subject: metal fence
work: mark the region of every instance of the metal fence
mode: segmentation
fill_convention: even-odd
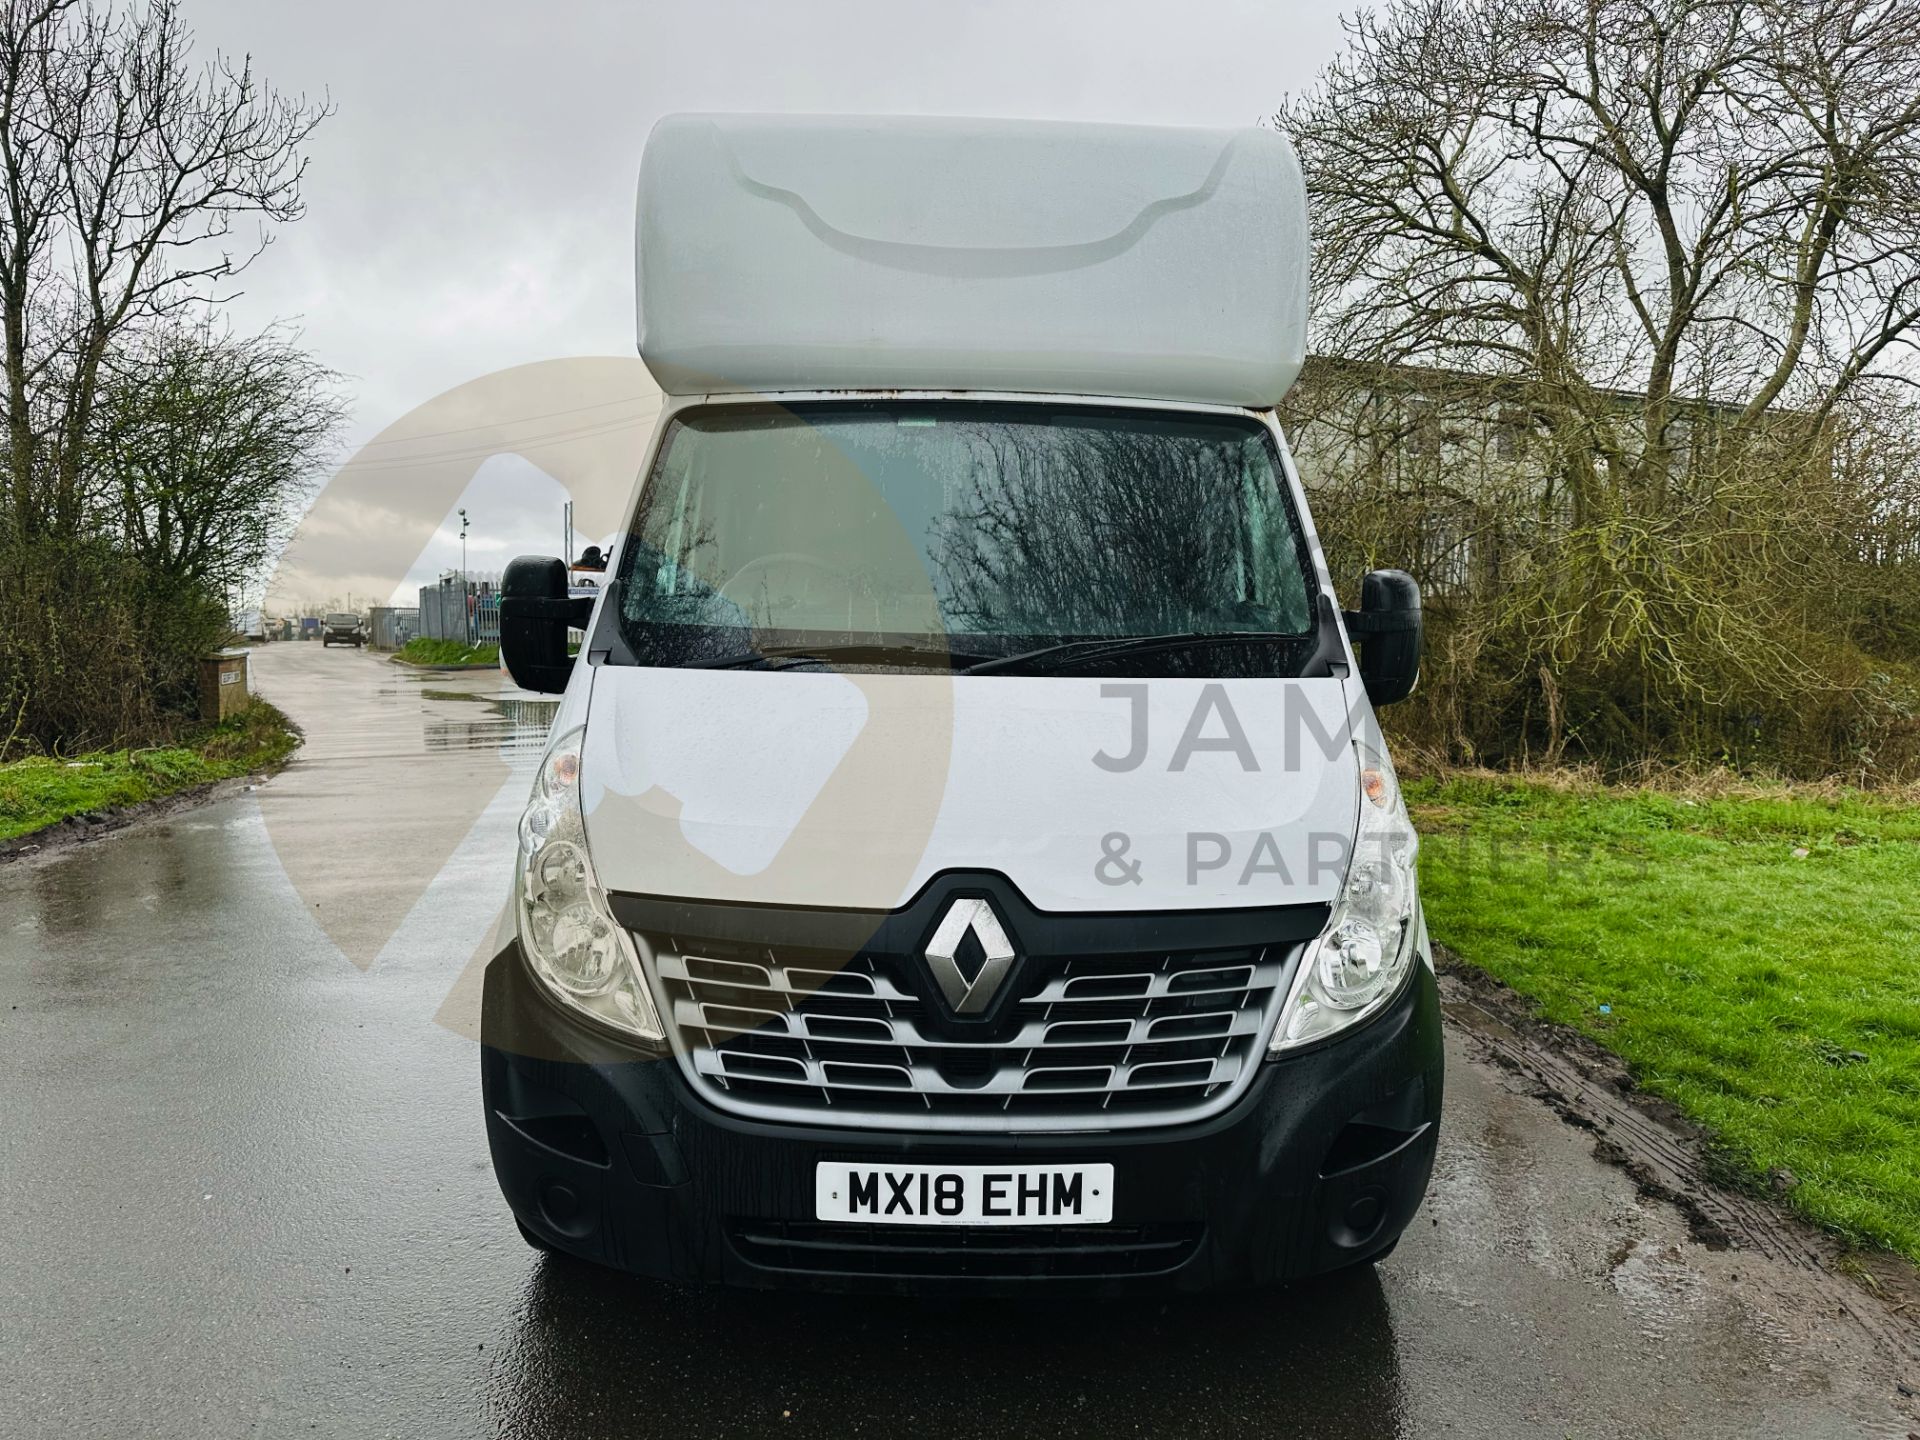
[[[370,609],[370,643],[375,649],[398,650],[419,633],[420,613],[418,609],[386,606],[375,606]]]
[[[463,604],[462,583],[457,575],[448,575],[431,585],[420,587],[417,634],[430,639],[480,643],[497,643],[499,635],[499,598],[496,578],[491,576],[468,576]]]
[[[438,640],[464,640],[466,631],[458,586],[443,582],[419,589],[418,633],[421,637]]]

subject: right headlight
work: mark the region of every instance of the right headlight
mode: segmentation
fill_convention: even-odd
[[[581,730],[576,729],[554,740],[542,761],[530,800],[519,824],[519,862],[516,875],[515,910],[520,946],[534,973],[560,1001],[583,1013],[648,1041],[661,1041],[662,1029],[633,940],[613,916],[591,865],[580,798]]]
[[[1322,933],[1311,943],[1296,974],[1270,1047],[1274,1053],[1323,1038],[1364,1020],[1396,992],[1416,953],[1416,839],[1389,759],[1363,742],[1357,743],[1362,795],[1354,845],[1343,890]]]

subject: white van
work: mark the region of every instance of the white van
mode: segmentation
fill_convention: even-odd
[[[504,579],[502,652],[520,685],[564,695],[520,834],[513,909],[518,933],[487,969],[483,1027],[484,1103],[496,1173],[532,1244],[670,1280],[880,1289],[1212,1288],[1263,1283],[1380,1260],[1412,1218],[1429,1180],[1442,1098],[1441,1017],[1414,877],[1414,840],[1372,709],[1413,688],[1421,637],[1418,589],[1399,571],[1374,572],[1342,615],[1274,409],[1304,359],[1308,253],[1304,186],[1280,134],[949,120],[677,116],[654,129],[641,164],[638,236],[639,350],[668,397],[599,599],[570,598],[562,559],[519,559]]]

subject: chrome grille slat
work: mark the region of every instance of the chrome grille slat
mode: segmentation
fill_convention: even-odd
[[[1217,1060],[1164,1061],[1132,1066],[1112,1065],[1093,1067],[1058,1066],[1001,1072],[979,1087],[954,1086],[934,1070],[836,1061],[803,1061],[786,1057],[740,1056],[741,1060],[774,1062],[767,1073],[734,1072],[727,1069],[727,1054],[702,1051],[695,1061],[701,1073],[720,1079],[746,1079],[804,1090],[823,1088],[834,1091],[898,1093],[900,1087],[863,1081],[851,1072],[893,1071],[909,1078],[916,1089],[931,1095],[970,1096],[1044,1095],[1049,1096],[1107,1096],[1117,1089],[1182,1088],[1229,1083],[1239,1073],[1230,1063]],[[1033,1085],[1034,1078],[1053,1074],[1081,1074],[1097,1071],[1109,1077],[1099,1084]],[[1156,1078],[1170,1068],[1205,1066],[1208,1073],[1202,1078]]]
[[[775,967],[757,966],[766,977],[765,983],[756,985],[735,980],[718,980],[689,974],[689,965],[694,962],[721,963],[731,964],[736,962],[714,962],[707,957],[660,952],[655,956],[662,978],[688,983],[719,984],[727,988],[764,990],[770,993],[811,998],[816,995],[834,998],[888,1000],[917,1003],[919,998],[900,990],[884,977],[860,974],[852,971],[835,972],[806,969],[798,971]],[[820,976],[827,980],[846,982],[854,979],[865,980],[873,988],[857,995],[836,990],[797,988],[789,982],[794,973]]]
[[[990,1041],[960,1040],[920,1032],[911,1019],[812,1015],[675,999],[672,1016],[682,1031],[700,1031],[710,1044],[770,1023],[778,1023],[773,1033],[815,1043],[896,1045],[913,1049],[982,1053],[1021,1049],[1051,1053],[1081,1049],[1111,1049],[1140,1044],[1210,1041],[1250,1035],[1260,1028],[1261,1011],[1246,1008],[1110,1021],[1048,1021],[1036,1017],[1006,1039]],[[1188,1034],[1161,1033],[1167,1022],[1193,1023],[1204,1020],[1224,1023]],[[1055,1036],[1064,1027],[1122,1026],[1117,1034]],[[733,1015],[758,1017],[750,1028],[715,1017],[722,1010]],[[860,1035],[833,1028],[860,1025]]]
[[[902,1124],[930,1114],[961,1129],[1074,1129],[1175,1122],[1219,1108],[1252,1077],[1297,946],[1286,944],[1208,952],[1023,957],[999,1013],[975,1038],[949,1017],[912,956],[856,954],[840,965],[822,952],[637,932],[691,1077],[723,1106],[770,1119],[825,1113],[860,1124]]]
[[[1113,1003],[1120,1000],[1153,1000],[1170,998],[1185,999],[1199,996],[1240,994],[1258,985],[1264,976],[1269,980],[1276,977],[1281,965],[1272,962],[1248,967],[1249,981],[1243,984],[1167,989],[1174,976],[1164,973],[1149,976],[1150,988],[1143,993],[1116,996],[1068,993],[1064,988],[1074,979],[1094,978],[1084,976],[1059,978],[1049,982],[1044,989],[1019,1001],[1023,1005]]]

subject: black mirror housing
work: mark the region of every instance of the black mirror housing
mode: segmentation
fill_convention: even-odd
[[[513,681],[523,689],[543,693],[559,693],[565,690],[574,663],[567,650],[569,628],[585,626],[593,601],[569,598],[566,565],[556,557],[518,557],[507,566],[501,585],[500,620],[500,652]]]
[[[1346,612],[1344,617],[1349,634],[1358,651],[1360,676],[1370,700],[1377,708],[1406,698],[1416,686],[1423,643],[1423,623],[1419,585],[1408,573],[1393,568],[1369,572],[1361,581],[1360,610]]]

